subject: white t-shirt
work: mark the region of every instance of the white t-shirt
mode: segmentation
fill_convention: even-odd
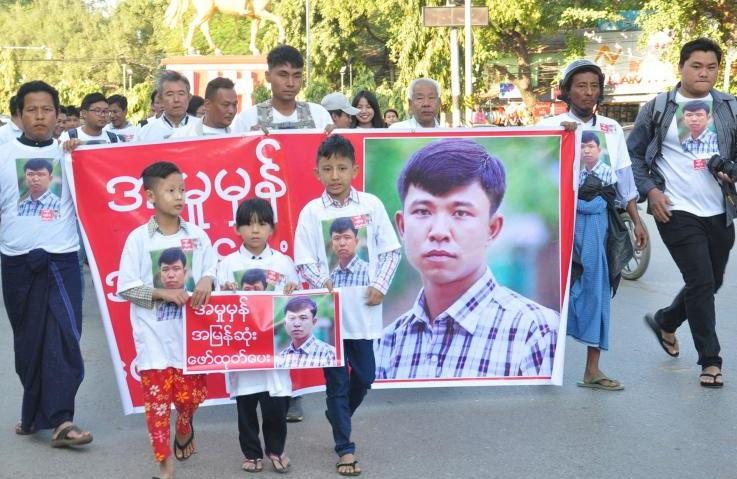
[[[0,250],[3,254],[13,256],[25,254],[34,249],[42,249],[50,253],[68,253],[78,251],[79,245],[76,216],[63,162],[64,154],[58,142],[54,139],[49,146],[40,147],[25,145],[17,139],[0,145]],[[39,171],[47,183],[45,191],[38,191],[35,200],[29,193],[29,188],[26,178],[26,172]],[[25,168],[31,162],[32,169]],[[49,166],[52,171],[49,178],[48,173]],[[31,178],[34,184],[39,184]]]
[[[375,278],[378,265],[378,255],[400,249],[399,241],[382,202],[375,196],[369,193],[352,190],[351,196],[356,195],[358,202],[351,200],[346,206],[339,208],[330,203],[326,204],[324,197],[312,200],[304,207],[300,214],[295,234],[295,265],[319,264],[321,271],[328,272],[335,286],[339,287],[341,296],[341,328],[343,339],[375,339],[381,336],[383,327],[382,318],[382,305],[370,306],[365,305],[366,289]],[[330,227],[337,218],[348,218],[358,231],[359,244],[353,260],[348,264],[348,268],[339,273],[334,254],[327,252],[331,248]],[[336,275],[341,273],[344,284],[349,283],[356,286],[341,287]]]
[[[107,132],[103,129],[99,135],[95,136],[90,135],[84,132],[82,126],[75,129],[77,133],[77,138],[81,141],[83,145],[108,144],[112,143],[111,139]],[[71,139],[68,131],[64,131],[59,138],[59,142],[63,144]]]
[[[663,160],[657,164],[665,178],[665,193],[673,204],[669,209],[684,211],[702,217],[707,217],[721,214],[725,212],[724,198],[718,183],[708,170],[706,164],[711,156],[719,153],[716,141],[716,132],[706,131],[705,134],[712,135],[712,148],[703,148],[700,152],[685,151],[684,141],[690,134],[684,120],[683,106],[692,101],[704,101],[712,112],[712,98],[710,94],[700,99],[687,98],[677,93],[675,99],[679,106],[662,144],[662,152]],[[707,128],[713,125],[713,121],[710,117]]]
[[[146,125],[141,128],[136,139],[142,142],[158,142],[170,138],[176,129],[181,129],[196,123],[201,123],[201,119],[188,115],[181,121],[178,127],[175,127],[164,115],[155,119],[151,119]]]
[[[424,127],[418,123],[414,117],[411,117],[407,120],[401,121],[394,123],[387,128],[392,129],[409,129],[413,130],[422,129],[427,129],[438,128],[441,126],[435,118],[433,127]]]
[[[18,138],[22,134],[22,130],[11,120],[0,128],[0,144],[5,143],[12,140]]]
[[[120,142],[132,142],[136,141],[137,132],[139,131],[139,127],[128,122],[124,127],[120,128],[114,128],[112,124],[106,125],[103,129],[103,131],[108,131],[116,135]]]
[[[190,122],[184,127],[176,129],[169,138],[171,139],[178,138],[187,138],[218,135],[225,135],[231,133],[231,128],[215,128],[206,125],[200,121],[201,122]]]
[[[140,286],[145,286],[163,288],[163,284],[154,282],[154,266],[160,272],[158,261],[163,251],[175,248],[182,252],[186,259],[186,280],[184,285],[188,291],[192,291],[197,281],[206,276],[216,279],[217,256],[206,233],[196,225],[182,221],[183,226],[176,234],[164,236],[158,230],[150,237],[147,223],[140,226],[131,232],[126,241],[121,258],[117,286],[118,293]],[[182,369],[184,365],[183,358],[183,323],[184,307],[178,308],[174,304],[157,301],[152,310],[130,303],[130,316],[137,355],[135,362],[138,370],[164,369],[171,367]]]
[[[238,283],[244,272],[251,270],[262,270],[267,281],[266,290],[281,293],[288,282],[299,283],[299,279],[292,261],[289,257],[268,247],[259,255],[254,257],[242,244],[238,251],[226,256],[218,266],[218,287],[222,288],[226,282],[234,282]],[[258,371],[228,373],[228,390],[231,397],[256,393],[266,391],[273,397],[280,396],[291,396],[292,386],[289,370]]]
[[[256,106],[252,106],[238,114],[233,122],[232,127],[234,133],[246,133],[251,131],[252,127],[258,124],[258,115]],[[325,108],[318,104],[312,103],[308,103],[311,115],[317,130],[324,131],[327,126],[334,123],[329,113]],[[272,107],[273,123],[283,123],[296,122],[299,120],[296,107],[292,114],[288,116],[283,115]]]

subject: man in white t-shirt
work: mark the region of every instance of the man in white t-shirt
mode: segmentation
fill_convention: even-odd
[[[24,135],[0,146],[0,262],[4,303],[13,332],[15,368],[23,387],[21,419],[14,429],[17,435],[28,435],[43,429],[53,429],[51,447],[82,446],[92,441],[92,435],[74,425],[75,397],[84,376],[84,366],[80,346],[82,326],[82,286],[77,254],[79,243],[71,194],[62,164],[63,152],[52,136],[60,106],[58,93],[52,86],[40,81],[32,81],[22,85],[16,94]],[[41,170],[44,180],[30,188],[31,192],[46,188],[47,182],[60,200],[57,207],[41,201],[39,214],[21,214],[19,203],[27,188],[26,179],[17,176],[29,163],[31,172]],[[58,181],[53,185],[49,169],[49,165]]]
[[[189,80],[179,73],[171,70],[163,70],[158,77],[156,87],[158,97],[162,104],[164,111],[161,117],[151,120],[141,128],[137,140],[144,142],[158,142],[169,138],[177,129],[184,128],[193,124],[201,123],[200,119],[187,114],[188,103],[191,97]]]
[[[656,336],[661,347],[672,357],[680,354],[675,332],[687,320],[698,354],[698,363],[701,367],[700,384],[705,387],[722,387],[720,347],[715,327],[715,312],[714,295],[721,286],[729,254],[735,239],[733,220],[737,214],[734,184],[725,174],[708,171],[708,159],[717,153],[726,158],[735,158],[736,101],[734,97],[713,89],[717,79],[722,52],[718,44],[709,39],[700,38],[682,45],[679,62],[680,82],[672,91],[660,95],[642,107],[627,143],[640,196],[648,198],[648,211],[654,216],[660,235],[682,275],[685,285],[670,305],[645,316],[646,324]],[[717,142],[713,147],[704,148],[708,143],[684,151],[683,142],[678,133],[690,122],[685,119],[686,106],[695,101],[703,102],[709,108]]]
[[[20,115],[18,109],[16,97],[12,96],[9,102],[9,107],[11,116],[10,121],[1,127],[0,128],[0,144],[1,144],[19,137],[22,133]]]
[[[187,126],[175,130],[170,138],[181,138],[231,134],[231,125],[237,112],[238,97],[233,82],[227,78],[219,77],[210,81],[206,88],[204,105],[205,114],[201,122],[190,122]]]
[[[412,81],[408,87],[407,94],[409,109],[411,116],[408,120],[396,122],[390,125],[389,128],[394,129],[410,129],[414,130],[418,129],[435,128],[441,126],[438,120],[441,105],[440,100],[440,87],[438,82],[430,78],[419,78]]]
[[[266,80],[270,83],[272,95],[271,99],[242,111],[236,118],[233,124],[233,132],[240,133],[263,129],[269,130],[276,129],[308,129],[329,130],[333,128],[333,122],[327,110],[319,104],[297,101],[297,96],[302,88],[304,60],[300,52],[292,46],[286,45],[279,45],[268,53],[267,58],[268,69],[266,73]]]
[[[104,127],[104,131],[110,132],[116,135],[121,142],[128,142],[135,141],[136,135],[138,128],[127,120],[127,110],[128,102],[126,97],[122,95],[116,94],[107,98],[109,109],[109,123]]]
[[[116,135],[103,130],[108,121],[109,113],[109,106],[106,98],[102,93],[96,92],[88,94],[84,97],[81,105],[80,113],[84,122],[83,126],[76,128],[72,128],[61,134],[59,141],[67,151],[71,151],[79,145],[87,145],[117,143],[118,139]]]

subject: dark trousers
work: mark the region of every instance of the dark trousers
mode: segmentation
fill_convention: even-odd
[[[236,397],[238,416],[239,440],[242,452],[247,459],[258,459],[264,457],[259,434],[259,425],[256,407],[260,404],[262,417],[262,426],[266,455],[272,454],[279,456],[284,452],[287,430],[286,414],[288,409],[289,397],[271,397],[267,391]]]
[[[684,278],[685,285],[676,296],[671,305],[658,311],[655,316],[664,331],[674,332],[684,321],[688,320],[695,347],[698,352],[698,364],[703,367],[712,366],[721,366],[720,347],[715,328],[715,316],[714,295],[721,286],[730,251],[735,239],[734,225],[725,226],[725,214],[709,217],[699,217],[683,211],[674,211],[668,223],[657,223],[659,233]]]
[[[12,256],[2,255],[2,285],[4,302],[14,335],[15,370],[23,386],[23,394],[21,418],[22,427],[27,430],[54,428],[66,421],[74,419],[75,397],[84,375],[84,367],[79,342],[82,329],[82,312],[81,279],[77,253],[54,254],[38,249],[24,255]]]
[[[375,378],[375,360],[372,340],[343,340],[345,366],[338,368],[323,368],[326,384],[326,392],[327,416],[332,428],[336,452],[339,456],[355,453],[355,444],[350,441],[351,429],[351,417],[362,402]]]

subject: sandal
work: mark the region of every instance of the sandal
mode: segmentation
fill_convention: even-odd
[[[705,377],[712,378],[714,381],[706,381],[700,380],[700,386],[708,388],[720,388],[724,386],[724,381],[717,382],[717,378],[721,378],[723,374],[719,373],[714,374],[706,373],[702,372],[699,376],[699,378]]]
[[[32,425],[29,429],[24,428],[21,421],[19,421],[15,426],[15,434],[23,436],[24,435],[30,435],[35,433],[36,432],[34,427]]]
[[[242,466],[242,470],[251,473],[257,473],[263,471],[263,465],[261,457],[256,459],[247,459],[243,462]],[[253,467],[247,467],[251,465]]]
[[[91,443],[93,439],[92,434],[88,432],[86,434],[77,426],[73,424],[70,424],[56,433],[52,438],[50,442],[51,447],[58,448],[72,446],[78,446]],[[81,434],[78,437],[70,437],[69,433],[74,432]]]
[[[279,456],[273,454],[269,454],[269,458],[272,463],[272,467],[274,471],[281,474],[285,474],[289,472],[291,465],[288,458],[285,453],[281,453],[283,455]]]
[[[335,465],[339,475],[346,476],[352,477],[359,476],[363,471],[355,469],[357,464],[358,464],[358,460],[354,460],[353,462],[347,463],[339,462]],[[340,469],[342,467],[351,467],[353,471],[349,472],[341,472]]]
[[[190,417],[190,425],[191,433],[189,437],[184,444],[180,444],[177,439],[175,433],[174,440],[174,454],[175,458],[179,461],[183,461],[189,459],[194,452],[194,447],[192,444],[194,437],[195,432],[193,426],[192,417]]]
[[[671,348],[675,349],[678,345],[677,340],[672,342],[665,339],[662,335],[661,327],[655,318],[655,316],[651,314],[646,314],[644,317],[645,324],[655,335],[661,347],[669,356],[674,357],[679,357],[679,351],[672,352],[667,348]]]

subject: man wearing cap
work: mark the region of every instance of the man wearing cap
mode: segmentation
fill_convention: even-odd
[[[321,105],[329,112],[336,129],[346,128],[350,128],[352,119],[351,117],[357,115],[360,110],[352,106],[344,95],[338,91],[327,95],[321,100]]]
[[[613,246],[608,241],[609,215],[618,215],[614,207],[626,208],[634,223],[637,248],[643,248],[647,244],[648,236],[642,225],[636,206],[638,195],[622,128],[616,121],[597,114],[596,110],[603,97],[604,76],[599,66],[589,60],[581,59],[572,62],[564,69],[560,83],[560,99],[568,105],[568,112],[542,121],[547,125],[561,125],[570,131],[580,128],[584,133],[577,138],[586,145],[595,144],[599,152],[606,150],[610,169],[615,174],[601,175],[585,167],[586,158],[578,158],[574,168],[581,168],[580,163],[584,160],[584,166],[579,175],[578,194],[574,240],[574,264],[570,287],[567,334],[588,346],[586,364],[583,379],[577,386],[613,391],[624,389],[620,382],[605,375],[599,368],[600,352],[608,349],[608,335],[612,289],[616,291],[621,271],[609,271],[607,251]]]

